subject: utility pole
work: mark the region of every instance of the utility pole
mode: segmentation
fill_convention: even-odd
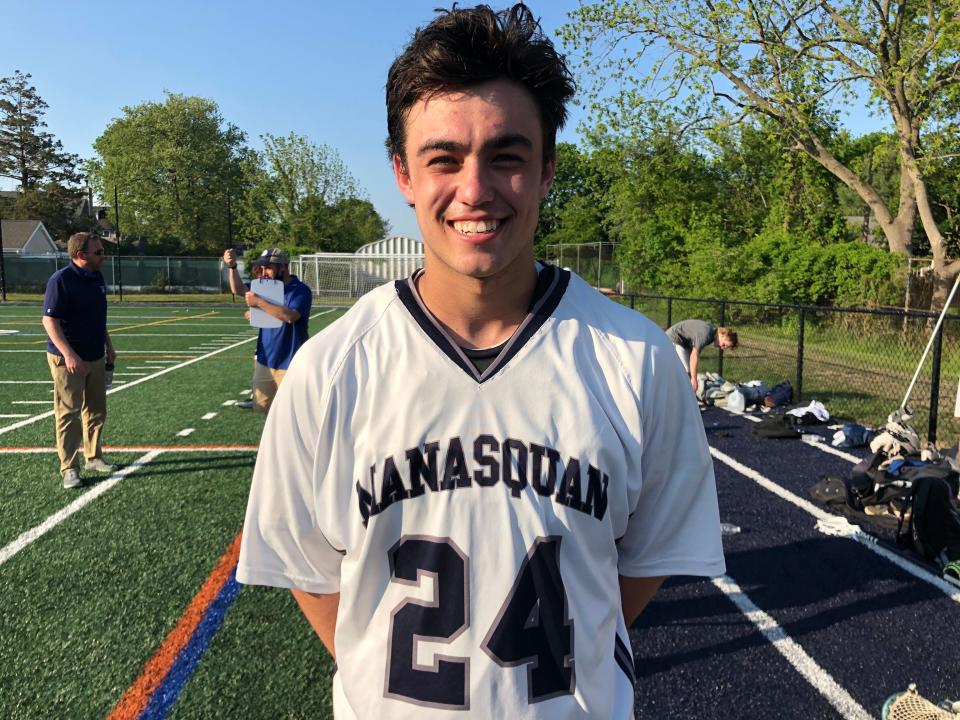
[[[230,192],[228,188],[226,195],[227,228],[228,238],[228,247],[233,249],[232,230],[232,222],[231,203]],[[229,282],[231,293],[231,302],[235,302],[235,296],[232,289],[232,282]],[[231,273],[228,269],[228,275]]]

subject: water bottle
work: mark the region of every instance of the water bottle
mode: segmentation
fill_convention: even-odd
[[[111,362],[105,362],[105,388],[109,390],[112,386],[115,364]]]
[[[721,535],[724,536],[734,535],[740,533],[742,529],[738,526],[730,523],[720,522]]]

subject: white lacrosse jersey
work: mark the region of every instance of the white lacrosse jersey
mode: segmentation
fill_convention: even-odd
[[[333,681],[334,711],[337,719],[404,718],[632,718],[634,699],[634,660],[621,608],[617,576],[722,575],[724,567],[713,469],[701,419],[689,382],[665,333],[640,314],[608,300],[568,271],[541,265],[535,296],[526,319],[484,372],[479,372],[421,302],[413,277],[375,289],[298,351],[270,410],[256,462],[237,572],[240,582],[340,594],[335,640],[338,668]]]

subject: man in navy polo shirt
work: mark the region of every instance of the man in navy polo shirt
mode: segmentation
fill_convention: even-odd
[[[254,294],[242,280],[237,267],[235,251],[231,249],[225,251],[223,259],[229,270],[231,291],[236,294],[244,294],[246,303],[251,308],[259,308],[283,322],[280,328],[261,328],[259,331],[252,384],[253,394],[253,409],[263,413],[267,413],[278,388],[295,353],[308,340],[308,321],[312,303],[312,293],[309,287],[288,271],[289,260],[286,254],[278,248],[267,248],[252,264],[263,269],[260,278],[280,280],[284,283],[284,294],[283,305],[276,305]]]
[[[72,235],[68,241],[68,252],[73,262],[52,275],[47,282],[42,321],[47,337],[47,358],[54,385],[54,408],[60,471],[65,489],[81,486],[79,471],[81,450],[86,459],[85,469],[101,472],[111,472],[117,468],[103,461],[101,439],[106,410],[105,361],[113,364],[116,356],[107,327],[107,306],[105,282],[100,270],[105,257],[101,241],[97,236],[85,232]]]

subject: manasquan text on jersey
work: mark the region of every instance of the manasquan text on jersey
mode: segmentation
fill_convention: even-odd
[[[629,639],[620,608],[618,576],[717,575],[724,571],[713,469],[698,408],[674,349],[662,331],[643,316],[606,299],[570,272],[544,265],[529,315],[491,365],[480,373],[423,306],[412,279],[386,285],[361,298],[349,312],[312,339],[296,355],[269,415],[257,459],[237,575],[241,582],[341,594],[335,640],[338,665],[333,687],[336,718],[631,718],[635,677]]]

